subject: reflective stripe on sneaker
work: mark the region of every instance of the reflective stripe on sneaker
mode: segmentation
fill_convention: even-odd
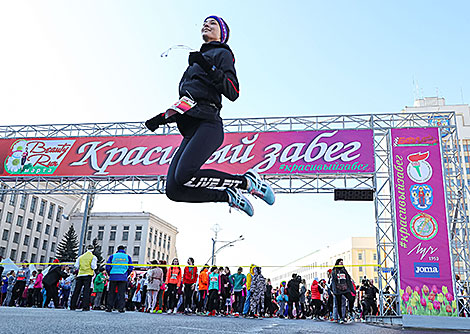
[[[262,180],[259,174],[254,170],[250,168],[244,175],[249,181],[248,192],[254,196],[260,198],[268,204],[273,205],[275,201],[275,195],[272,189],[269,184]]]
[[[254,211],[253,207],[247,198],[237,189],[227,188],[226,190],[229,196],[229,206],[242,211],[249,215],[250,217],[254,215]]]

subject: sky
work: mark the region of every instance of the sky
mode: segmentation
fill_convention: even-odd
[[[222,118],[231,118],[386,113],[398,112],[418,97],[431,96],[445,97],[448,104],[468,103],[470,99],[470,68],[468,64],[470,25],[468,18],[470,3],[466,1],[216,1],[50,1],[0,1],[0,125],[112,122],[141,122],[163,111],[177,99],[179,81],[187,65],[188,51],[174,50],[165,59],[159,55],[171,46],[182,43],[196,49],[201,46],[200,28],[205,17],[216,14],[223,17],[230,27],[230,46],[234,52],[241,93],[237,102],[223,101]],[[217,264],[235,266],[256,263],[260,265],[282,265],[313,251],[351,236],[375,236],[373,203],[333,202],[333,195],[300,195],[277,195],[275,206],[269,207],[260,200],[254,200],[255,215],[252,219],[238,212],[230,212],[225,204],[185,204],[171,202],[163,195],[125,196],[97,196],[94,211],[150,211],[178,228],[177,246],[179,258],[194,257],[199,264],[208,260],[211,250],[212,226],[217,223],[221,228],[219,239],[230,241],[242,234],[246,239],[220,252]]]

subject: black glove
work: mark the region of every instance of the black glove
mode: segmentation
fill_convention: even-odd
[[[190,53],[188,61],[189,61],[189,65],[191,66],[195,63],[199,64],[204,70],[204,71],[208,73],[212,72],[215,68],[208,62],[202,54],[201,52],[197,51],[196,52],[192,52]]]
[[[161,125],[165,124],[165,113],[162,113],[150,119],[145,122],[145,126],[151,131],[153,132]]]

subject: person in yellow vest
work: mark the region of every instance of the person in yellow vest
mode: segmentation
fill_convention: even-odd
[[[74,291],[72,297],[70,306],[70,310],[75,310],[77,306],[77,302],[79,298],[82,289],[83,287],[83,294],[82,307],[83,311],[90,311],[90,290],[93,274],[94,276],[94,271],[97,267],[97,257],[93,255],[94,246],[89,245],[86,252],[77,259],[75,263],[75,268],[78,269],[78,274],[76,278],[76,283]]]

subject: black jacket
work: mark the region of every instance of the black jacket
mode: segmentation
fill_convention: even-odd
[[[350,276],[346,269],[343,267],[335,267],[332,272],[332,276],[331,287],[333,294],[340,294],[349,293],[354,291],[354,287]]]
[[[230,47],[226,44],[218,42],[211,42],[202,44],[200,51],[206,59],[215,68],[207,74],[200,65],[196,63],[188,67],[184,73],[179,85],[179,92],[180,98],[184,96],[191,98],[197,102],[196,106],[185,113],[193,117],[205,119],[220,120],[220,110],[222,107],[222,94],[233,102],[239,97],[239,85],[234,65],[235,59]]]
[[[57,284],[61,278],[65,278],[69,275],[63,271],[62,271],[60,266],[55,266],[54,268],[50,269],[48,273],[44,276],[43,280],[43,284],[46,285],[52,286],[57,285]]]
[[[287,286],[289,302],[298,302],[300,297],[300,293],[299,288],[300,283],[297,279],[293,278],[288,282]]]

